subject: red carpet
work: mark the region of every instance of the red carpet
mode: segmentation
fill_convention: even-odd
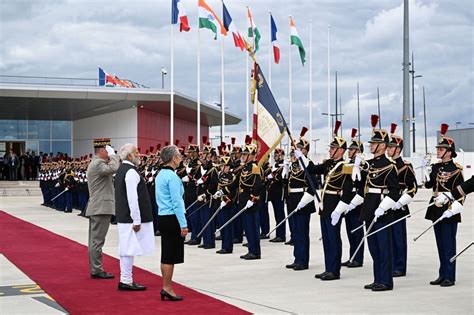
[[[161,277],[145,270],[134,267],[134,280],[148,287],[147,291],[141,292],[118,291],[117,286],[119,275],[119,260],[104,254],[104,269],[115,274],[117,278],[110,280],[94,280],[89,276],[87,247],[78,243],[0,211],[0,252],[35,282],[63,307],[72,314],[171,314],[175,313],[186,314],[249,314],[236,307],[178,284],[174,284],[175,291],[184,296],[185,300],[181,302],[161,302],[159,294],[162,282]]]

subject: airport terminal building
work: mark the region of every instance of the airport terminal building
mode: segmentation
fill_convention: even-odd
[[[143,153],[152,146],[163,145],[170,139],[170,91],[144,88],[128,88],[75,85],[61,85],[18,83],[0,83],[0,153],[2,157],[10,148],[20,155],[26,152],[65,153],[76,158],[93,152],[93,138],[111,138],[112,144],[117,148],[126,142],[137,143]],[[197,101],[175,91],[174,104],[174,138],[180,141],[180,146],[188,143],[188,136],[193,136],[196,142],[197,124]],[[201,136],[208,136],[210,127],[221,125],[221,112],[219,107],[201,102]],[[238,124],[241,120],[234,115],[226,113],[226,125]]]

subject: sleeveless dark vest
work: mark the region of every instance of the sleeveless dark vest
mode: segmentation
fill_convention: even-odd
[[[135,167],[127,163],[122,163],[118,169],[115,176],[115,209],[117,221],[119,223],[134,223],[130,215],[130,209],[128,205],[127,193],[125,181],[126,173],[131,169],[137,171]],[[140,181],[137,187],[138,202],[140,211],[141,221],[143,223],[153,221],[152,209],[149,196],[144,179],[140,175]]]

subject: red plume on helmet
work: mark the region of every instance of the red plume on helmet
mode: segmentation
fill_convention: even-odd
[[[443,123],[442,125],[441,123],[441,128],[440,132],[441,136],[445,136],[446,132],[447,133],[449,126],[448,124]]]
[[[226,145],[226,143],[225,142],[221,142],[220,146],[223,147],[227,146]]]
[[[188,143],[191,143],[192,142],[194,137],[192,136],[188,136]]]
[[[157,151],[159,151],[161,147],[161,146],[160,142],[158,145],[157,143],[156,149],[157,147]]]
[[[252,139],[249,135],[246,135],[245,140],[245,144],[248,145],[251,143]]]
[[[175,145],[178,146],[180,141],[179,139],[175,139]]]
[[[377,115],[371,115],[371,124],[373,129],[375,128],[379,120],[379,116]]]
[[[357,130],[358,131],[356,128],[352,128],[351,134],[351,138],[355,138],[357,134]]]
[[[149,152],[152,153],[154,148],[155,147],[151,146],[149,148]]]
[[[390,133],[393,134],[394,134],[397,127],[397,124],[393,123],[391,123]]]
[[[139,146],[137,149],[140,154],[141,149]]]
[[[333,134],[333,136],[337,136],[339,129],[341,125],[341,121],[337,120],[336,120],[334,129]]]
[[[308,130],[308,128],[304,127],[303,127],[300,133],[300,137],[304,137],[304,136]]]
[[[146,150],[145,154],[148,155],[149,151],[150,150]]]
[[[206,145],[208,140],[208,137],[206,136],[202,136],[202,141],[204,145]]]
[[[169,142],[167,140],[165,143],[165,146],[168,146],[169,144]]]
[[[236,138],[235,137],[231,137],[231,144],[234,145],[235,145]]]

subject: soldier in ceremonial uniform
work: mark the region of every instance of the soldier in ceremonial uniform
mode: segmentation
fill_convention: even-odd
[[[241,259],[250,260],[261,259],[260,238],[259,227],[257,223],[258,209],[258,204],[262,181],[260,169],[255,161],[256,147],[254,144],[247,144],[242,151],[242,161],[244,165],[240,174],[238,196],[238,211],[246,209],[242,214],[243,225],[248,244],[248,254],[240,256]]]
[[[308,179],[307,174],[298,160],[300,157],[305,159],[305,163],[312,164],[306,157],[310,148],[310,143],[303,137],[308,128],[304,128],[300,134],[300,138],[296,145],[298,149],[291,156],[291,163],[289,169],[287,204],[288,215],[296,211],[289,219],[292,219],[293,229],[291,237],[294,244],[293,254],[294,260],[292,264],[286,265],[286,268],[295,270],[296,271],[308,269],[310,255],[309,251],[310,243],[309,235],[310,219],[311,214],[316,212],[316,207],[314,201],[314,192],[311,187],[309,180],[315,181],[315,178]]]
[[[269,175],[267,175],[267,180],[269,181],[268,194],[268,200],[271,202],[274,213],[275,220],[277,225],[285,218],[284,207],[284,187],[282,175],[283,170],[284,152],[281,148],[277,148],[274,154],[274,164]],[[276,237],[270,240],[270,242],[276,242],[274,243],[282,242],[286,242],[286,224],[284,223],[276,229]]]
[[[411,163],[402,159],[400,155],[403,148],[403,140],[401,137],[394,135],[397,125],[392,122],[390,141],[387,150],[387,154],[391,159],[395,161],[398,175],[400,190],[400,197],[393,208],[394,212],[394,219],[397,220],[409,214],[408,204],[412,201],[417,191],[417,185],[416,178],[413,167]],[[407,259],[407,239],[406,220],[402,220],[391,226],[392,231],[393,249],[393,276],[397,277],[406,276]]]
[[[232,147],[231,151],[231,155],[232,171],[237,178],[240,178],[240,174],[242,170],[243,166],[241,162],[242,150],[241,146],[235,145],[235,138],[231,138]],[[242,216],[239,216],[232,222],[234,234],[234,241],[233,239],[234,244],[239,244],[243,242],[243,225]],[[233,207],[233,211],[232,215],[234,215],[238,212],[237,203]],[[248,140],[250,136],[246,136],[245,144],[251,144]]]
[[[457,226],[461,219],[460,212],[462,208],[463,198],[462,200],[447,204],[440,204],[436,202],[431,206],[427,210],[425,218],[434,222],[442,217],[443,219],[434,226],[434,230],[440,263],[439,274],[438,278],[430,283],[432,285],[439,285],[446,287],[455,285],[456,280],[455,275],[456,261],[452,262],[448,261],[456,254],[456,240]],[[448,129],[448,124],[442,124],[441,129],[441,138],[437,146],[437,158],[441,160],[440,162],[432,165],[428,181],[425,182],[425,187],[433,190],[433,196],[430,201],[431,202],[441,194],[445,194],[452,198],[452,192],[456,191],[456,187],[464,182],[462,171],[462,166],[452,161],[457,155],[455,151],[455,144],[453,139],[445,136]]]
[[[219,173],[217,191],[212,197],[216,200],[213,204],[214,211],[221,208],[217,216],[217,221],[220,226],[224,225],[232,216],[233,210],[235,207],[235,201],[239,184],[238,179],[232,171],[232,161],[230,156],[225,155],[220,157],[221,168],[221,172]],[[222,241],[222,248],[215,253],[222,254],[229,254],[233,252],[233,242],[234,236],[233,229],[233,225],[229,224],[221,231]]]
[[[365,183],[365,186],[360,188],[352,200],[350,207],[359,205],[363,203],[361,211],[361,220],[366,222],[367,228],[367,232],[378,230],[393,221],[393,213],[392,209],[399,197],[399,193],[400,189],[398,181],[397,169],[395,162],[387,158],[385,154],[386,149],[390,140],[388,132],[383,129],[374,129],[378,122],[378,115],[372,115],[371,121],[373,130],[371,139],[369,140],[371,153],[375,156],[366,162],[367,173],[362,173],[362,179]],[[373,291],[384,291],[393,289],[393,252],[392,229],[384,229],[377,233],[367,239],[369,250],[373,259],[373,265],[374,279],[373,283],[364,286],[365,289],[370,289]],[[360,167],[355,163],[353,172]]]
[[[188,147],[187,155],[188,159],[188,163],[185,167],[185,173],[181,173],[181,179],[183,183],[185,194],[184,192],[185,208],[187,211],[186,215],[191,234],[191,238],[184,244],[193,245],[200,245],[201,239],[196,237],[201,229],[200,219],[199,215],[195,212],[197,208],[196,204],[192,205],[196,201],[197,195],[196,188],[196,181],[195,176],[200,168],[201,164],[198,157],[199,151],[199,147],[195,144],[191,144],[192,138]]]
[[[349,207],[344,216],[346,231],[349,243],[349,257],[353,256],[364,235],[364,229],[359,229],[352,233],[352,231],[361,225],[362,223],[360,219],[361,206],[351,207],[349,203]],[[351,142],[348,147],[349,164],[355,164],[356,158],[360,159],[359,155],[363,154],[364,150],[363,143],[356,137],[358,129],[353,128],[351,132]],[[364,253],[364,244],[362,244],[360,249],[357,253],[352,262],[348,260],[342,263],[341,266],[345,266],[349,268],[363,267]],[[365,184],[356,178],[351,178],[351,183],[352,189],[348,192],[343,192],[344,199],[348,196],[351,201],[359,188]]]
[[[76,182],[74,178],[75,175],[73,170],[72,169],[70,162],[66,162],[63,180],[63,184],[64,188],[68,190],[64,193],[65,199],[65,210],[63,210],[67,213],[72,213],[73,201],[73,196],[75,188]]]
[[[261,166],[262,182],[262,188],[260,193],[259,210],[259,226],[261,230],[260,239],[267,239],[270,237],[266,236],[270,230],[270,221],[268,209],[268,188],[269,184],[268,177],[271,173],[271,169],[268,161]]]

